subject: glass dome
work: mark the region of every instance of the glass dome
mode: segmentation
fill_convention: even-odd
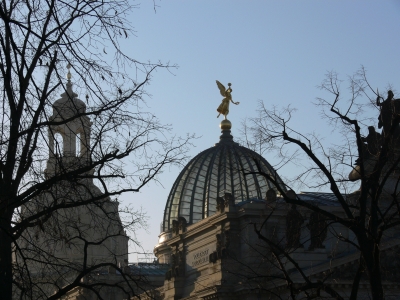
[[[234,197],[236,203],[251,199],[264,199],[267,191],[271,188],[277,190],[273,183],[261,175],[251,174],[244,175],[249,172],[257,172],[257,163],[263,171],[276,179],[282,189],[286,191],[286,189],[283,182],[268,162],[261,156],[255,152],[234,142],[230,132],[231,126],[229,120],[224,120],[221,124],[222,134],[219,142],[212,147],[202,152],[192,159],[181,172],[177,178],[169,194],[165,209],[162,230],[165,232],[172,228],[172,221],[176,220],[180,217],[184,217],[189,225],[197,222],[212,215],[216,212],[217,197],[222,196],[226,193],[231,193]]]

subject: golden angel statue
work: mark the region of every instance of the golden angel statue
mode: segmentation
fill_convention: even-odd
[[[239,102],[234,102],[232,99],[231,93],[232,91],[231,87],[231,83],[228,83],[228,89],[226,89],[217,79],[216,82],[221,94],[224,98],[222,101],[222,102],[217,109],[217,112],[219,112],[217,119],[221,114],[224,115],[224,118],[227,119],[227,116],[229,112],[229,106],[230,102],[238,106]]]

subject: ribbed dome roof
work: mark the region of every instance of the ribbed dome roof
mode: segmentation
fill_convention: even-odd
[[[282,189],[287,191],[282,181],[268,162],[261,156],[255,152],[234,142],[230,132],[230,123],[227,119],[221,123],[222,133],[219,143],[195,156],[181,172],[175,182],[169,195],[164,213],[163,228],[164,232],[172,228],[172,221],[176,220],[180,217],[184,217],[189,224],[195,223],[209,216],[213,215],[216,211],[217,197],[222,196],[226,193],[230,193],[234,195],[236,203],[251,199],[264,199],[267,191],[272,188],[276,190],[272,182],[266,180],[263,176],[251,174],[245,176],[244,172],[258,171],[256,161],[260,166],[262,171],[276,178]]]

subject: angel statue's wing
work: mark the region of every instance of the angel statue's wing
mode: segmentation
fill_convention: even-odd
[[[221,84],[217,79],[216,82],[222,96],[224,97],[226,96],[225,91],[226,93],[226,89],[223,84]]]

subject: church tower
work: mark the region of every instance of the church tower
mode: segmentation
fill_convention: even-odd
[[[91,158],[90,134],[92,124],[86,110],[85,104],[72,89],[71,74],[68,70],[66,89],[59,99],[53,103],[53,113],[49,119],[48,140],[49,156],[44,174],[47,180],[60,175],[62,179],[57,178],[55,183],[26,204],[22,209],[21,222],[34,216],[39,224],[28,228],[20,239],[19,245],[23,245],[20,250],[21,256],[16,256],[16,263],[23,255],[27,274],[32,280],[37,282],[32,293],[32,299],[44,299],[73,283],[79,278],[84,270],[92,269],[79,280],[100,286],[105,283],[115,288],[102,288],[97,292],[102,295],[102,299],[123,299],[125,284],[116,268],[126,270],[128,266],[128,238],[119,214],[119,203],[103,193],[93,182],[94,169],[89,167],[92,163]],[[78,286],[69,291],[64,299],[97,299],[96,294]]]
[[[92,123],[86,113],[86,105],[82,100],[78,99],[78,95],[72,91],[71,74],[68,70],[66,90],[61,96],[62,97],[53,103],[53,113],[48,122],[55,122],[49,126],[48,136],[49,156],[45,173],[47,178],[69,169],[76,169],[85,166],[90,160],[90,136]]]

